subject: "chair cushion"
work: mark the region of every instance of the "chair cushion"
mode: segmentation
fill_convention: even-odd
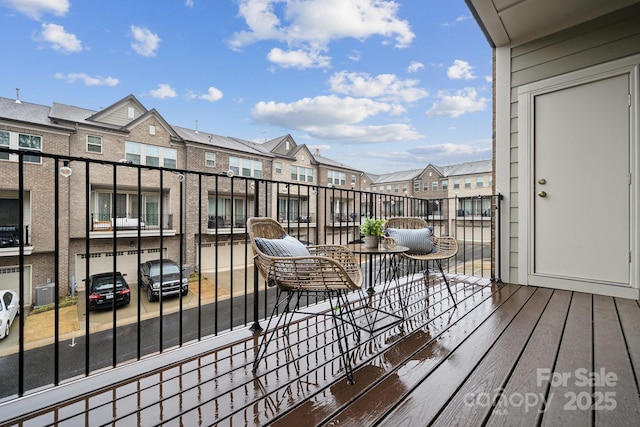
[[[416,229],[405,229],[389,228],[384,232],[389,236],[395,238],[400,246],[404,246],[409,248],[409,253],[413,253],[426,254],[435,252],[432,237],[432,230],[431,226],[426,228]]]
[[[281,238],[277,239],[256,238],[255,241],[256,245],[261,251],[267,255],[277,257],[309,256],[310,254],[306,246],[294,237],[286,235]]]

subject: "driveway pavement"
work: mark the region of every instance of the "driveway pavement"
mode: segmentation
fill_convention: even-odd
[[[25,319],[24,332],[25,350],[53,343],[55,331],[54,326],[56,322],[54,310],[33,314],[28,314]],[[58,312],[58,326],[59,340],[66,340],[85,335],[85,327],[87,320],[87,312],[85,306],[85,292],[81,290],[78,294],[78,301],[76,305],[60,308]],[[217,291],[218,300],[228,299],[232,289],[234,295],[243,294],[245,290],[245,269],[233,270],[233,283],[229,272],[219,272],[217,277],[219,285]],[[115,315],[117,326],[138,322],[138,299],[141,294],[139,287],[135,284],[131,284],[131,304],[118,307]],[[114,322],[114,312],[109,309],[102,309],[88,312],[90,333],[111,329]],[[19,329],[19,319],[15,320],[9,336],[0,341],[0,356],[4,356],[18,351]],[[216,297],[214,284],[215,272],[205,272],[200,291],[201,303],[206,304],[214,302]],[[140,300],[140,321],[159,316],[160,312],[160,302],[148,302],[146,294],[142,293]],[[189,282],[189,293],[182,297],[182,309],[197,307],[199,294],[197,281]],[[164,298],[162,304],[163,314],[178,312],[180,308],[180,299],[177,295]],[[253,267],[247,270],[246,282],[250,294],[253,290]]]

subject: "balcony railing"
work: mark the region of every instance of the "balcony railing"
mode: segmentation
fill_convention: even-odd
[[[271,311],[276,290],[267,287],[256,272],[244,225],[248,216],[268,216],[279,220],[289,234],[308,243],[346,244],[360,238],[359,225],[363,217],[419,216],[435,227],[435,234],[456,236],[460,244],[458,256],[442,266],[449,272],[490,278],[497,281],[500,261],[495,244],[501,197],[496,195],[477,196],[490,206],[489,215],[478,221],[456,215],[456,198],[424,199],[416,197],[371,193],[357,189],[288,183],[288,195],[278,190],[282,182],[183,170],[174,170],[42,154],[42,165],[35,166],[25,163],[8,174],[7,189],[23,194],[25,182],[29,182],[31,190],[31,218],[38,221],[38,238],[50,245],[28,255],[21,250],[17,257],[0,260],[0,268],[9,267],[15,270],[14,287],[21,299],[23,309],[8,338],[0,341],[0,369],[6,373],[0,385],[0,402],[96,373],[240,328],[258,332],[267,324],[263,320]],[[176,234],[143,235],[152,224],[145,217],[127,218],[126,222],[101,217],[92,212],[90,200],[92,181],[98,179],[116,184],[123,180],[139,194],[151,187],[163,194],[167,204],[159,206],[158,226],[172,226]],[[139,285],[141,278],[136,266],[149,259],[162,256],[175,260],[189,278],[189,292],[149,302]],[[90,274],[123,271],[131,289],[130,305],[106,311],[89,311],[88,292],[78,285]],[[49,312],[34,314],[29,312],[36,303],[38,284],[48,282],[54,296]],[[90,233],[105,231],[97,228],[101,222],[110,227],[132,226],[134,232],[124,238],[114,233],[112,239],[90,240]],[[280,209],[279,199],[295,196],[308,221],[292,218]],[[230,194],[236,208],[218,218],[209,214],[209,206],[218,206],[218,199],[228,199]],[[79,298],[71,310],[62,302],[69,296]],[[62,177],[58,171],[63,164],[75,172]],[[304,303],[313,305],[318,300],[309,298]]]
[[[98,213],[91,213],[91,231],[95,232],[104,231],[123,230],[135,230],[139,229],[144,230],[166,230],[173,229],[173,214],[166,214],[161,217],[157,214],[146,214],[142,216],[118,215],[114,218],[110,214]]]
[[[21,244],[25,246],[29,246],[29,226],[25,224],[24,228],[25,232],[21,233],[18,226],[10,225],[0,225],[0,248],[15,247],[19,247]],[[20,238],[21,234],[25,237],[22,239]]]

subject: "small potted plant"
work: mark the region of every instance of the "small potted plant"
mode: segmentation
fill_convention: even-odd
[[[365,247],[369,248],[373,248],[378,247],[379,239],[383,234],[384,227],[385,221],[381,219],[377,219],[366,217],[360,226],[361,233],[364,235],[364,241]]]

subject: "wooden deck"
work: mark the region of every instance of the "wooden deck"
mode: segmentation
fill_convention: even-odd
[[[640,426],[640,308],[637,301],[540,288],[498,284],[472,277],[455,276],[452,285],[458,303],[455,308],[443,285],[433,276],[428,290],[421,280],[399,287],[410,294],[404,322],[372,334],[362,333],[358,345],[354,339],[355,385],[346,385],[330,316],[319,316],[297,319],[286,334],[281,334],[254,375],[251,370],[258,339],[245,329],[170,352],[44,392],[23,398],[2,407],[4,425],[29,426],[60,425],[129,425],[325,426],[528,425],[577,426]],[[402,312],[394,289],[382,301],[386,310]]]

